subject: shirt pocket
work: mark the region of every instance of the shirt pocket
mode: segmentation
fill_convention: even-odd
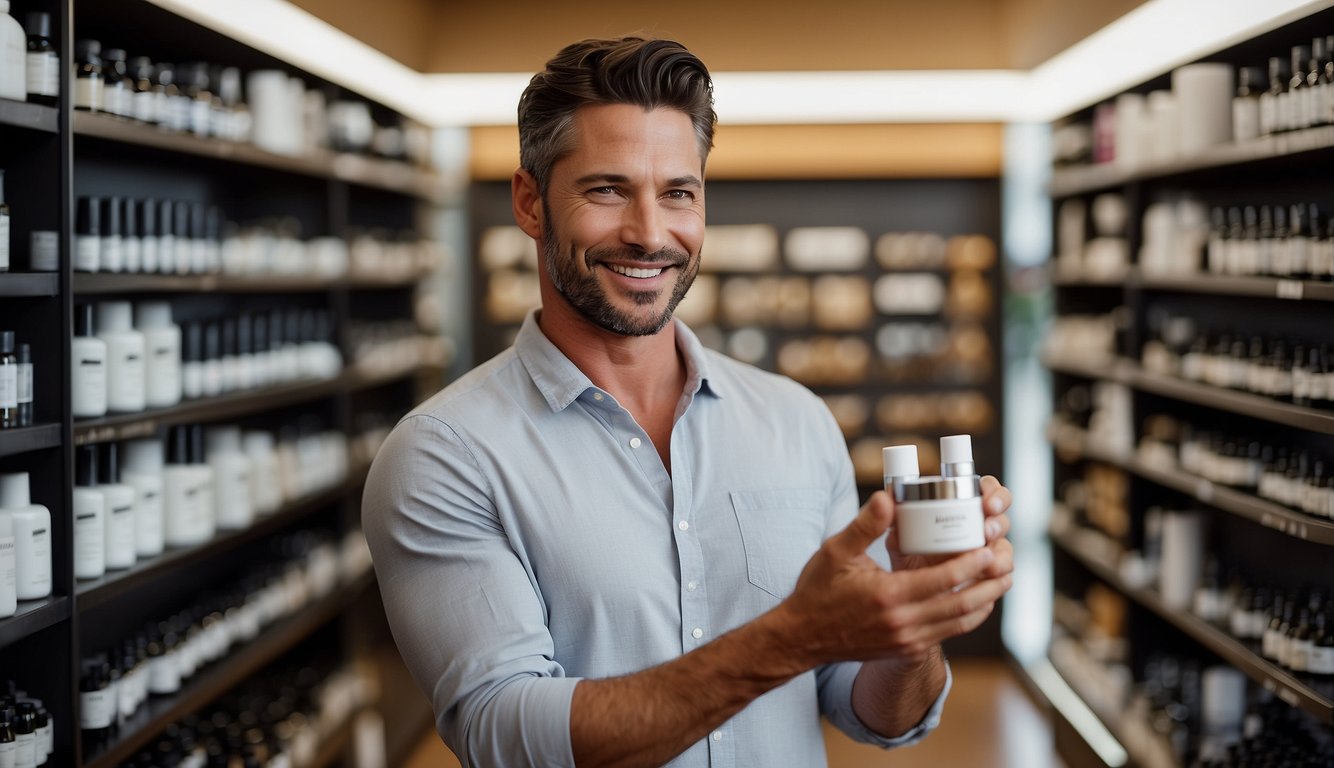
[[[791,593],[805,564],[822,543],[829,500],[827,492],[819,489],[769,489],[761,491],[731,492],[730,497],[739,528],[746,560],[747,576],[751,584],[780,599]]]

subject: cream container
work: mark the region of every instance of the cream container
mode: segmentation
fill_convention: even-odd
[[[984,519],[980,478],[975,472],[972,459],[971,438],[965,434],[941,438],[941,475],[920,477],[916,445],[889,446],[883,449],[885,489],[894,496],[896,503],[895,523],[901,552],[914,555],[958,553],[985,546]]]

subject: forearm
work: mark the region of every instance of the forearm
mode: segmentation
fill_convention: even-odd
[[[868,662],[863,665],[853,685],[852,702],[854,711],[863,724],[880,735],[891,738],[904,734],[920,722],[944,689],[947,675],[942,650],[935,645],[920,664],[905,665],[900,662],[880,661]]]
[[[667,762],[758,698],[810,667],[792,657],[777,622],[765,615],[679,658],[641,672],[617,678],[581,681],[574,690],[569,721],[572,749],[577,766],[656,766]]]

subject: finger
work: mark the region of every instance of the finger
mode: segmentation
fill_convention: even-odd
[[[1002,485],[995,477],[989,475],[982,477],[981,484],[984,500],[984,511],[988,516],[999,515],[1006,511],[1010,506],[1012,499],[1010,491]]]
[[[994,578],[1006,575],[1013,571],[1013,546],[1011,542],[1003,538],[991,543],[989,547],[995,554],[995,561],[984,571],[986,578]]]
[[[1011,527],[1011,522],[1008,515],[1003,514],[999,515],[986,517],[984,525],[985,538],[987,542],[992,542],[1002,538],[1007,535]]]
[[[966,634],[976,629],[990,616],[994,609],[995,601],[986,603],[977,609],[967,614],[918,627],[909,637],[905,637],[904,642],[910,649],[919,648],[928,648],[951,638]]]
[[[856,518],[844,529],[829,539],[827,545],[843,557],[853,557],[863,554],[871,544],[889,528],[893,521],[893,507],[888,495],[883,491],[876,491],[860,510]]]
[[[962,554],[936,565],[901,572],[901,578],[898,582],[903,590],[901,599],[911,602],[921,601],[941,593],[949,592],[969,581],[976,580],[995,559],[995,554],[990,548],[980,548]]]
[[[902,606],[894,610],[891,620],[895,625],[914,628],[936,624],[968,615],[999,599],[1010,587],[1011,577],[1007,576],[981,579],[957,591],[940,594],[923,601]]]

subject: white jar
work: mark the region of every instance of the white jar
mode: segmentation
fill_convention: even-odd
[[[918,476],[916,446],[888,446],[883,453],[885,487],[895,498],[895,529],[898,535],[900,551],[906,554],[946,554],[962,552],[986,546],[980,477],[974,473],[970,438],[964,434],[941,438],[941,476]]]

